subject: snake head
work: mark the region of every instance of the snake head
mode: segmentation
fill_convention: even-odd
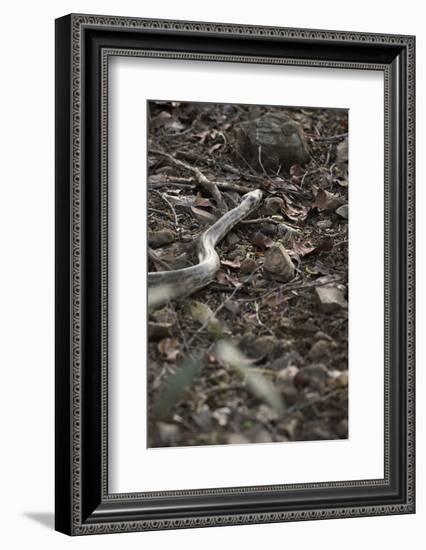
[[[258,189],[251,191],[243,196],[243,200],[248,202],[250,207],[250,210],[256,208],[260,202],[262,198],[263,195],[262,190]]]

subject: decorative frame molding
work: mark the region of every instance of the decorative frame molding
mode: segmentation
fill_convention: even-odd
[[[328,31],[84,15],[70,15],[56,21],[56,381],[56,529],[74,535],[131,531],[410,513],[414,512],[414,233],[415,37]],[[108,198],[107,141],[108,107],[108,58],[118,55],[197,60],[279,64],[383,71],[385,80],[385,396],[385,474],[383,480],[372,480],[147,493],[108,494],[107,453],[108,355],[107,351],[108,281],[107,202]],[[176,498],[187,500],[187,506],[176,507]],[[203,38],[211,39],[206,47]]]

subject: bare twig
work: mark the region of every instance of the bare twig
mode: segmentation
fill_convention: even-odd
[[[152,192],[159,196],[168,206],[170,209],[173,215],[175,226],[178,231],[179,228],[178,226],[179,224],[176,212],[173,206],[169,200],[161,193],[158,191],[152,188]]]
[[[172,180],[168,181],[169,180],[159,181],[161,182],[148,183],[148,187],[151,189],[158,189],[167,186],[173,187],[177,187],[189,189],[194,189],[195,184],[199,184],[198,180],[194,178],[177,178],[177,177]],[[233,191],[244,194],[253,190],[252,188],[242,185],[230,182],[214,181],[212,183],[216,185],[219,189]]]
[[[150,153],[162,156],[166,158],[176,166],[182,168],[195,174],[196,179],[198,183],[208,191],[215,201],[217,206],[221,212],[226,212],[227,208],[226,204],[216,184],[212,182],[203,174],[199,168],[192,166],[187,163],[177,159],[170,154],[166,152],[160,150],[154,149],[150,149]]]
[[[157,253],[152,249],[148,247],[148,258],[165,269],[170,271],[171,267],[171,266],[165,261],[161,259]]]
[[[264,324],[260,318],[259,309],[259,305],[257,301],[256,301],[254,305],[255,307],[256,318],[258,322],[258,324],[267,330],[271,336],[275,337],[275,333],[268,327]]]

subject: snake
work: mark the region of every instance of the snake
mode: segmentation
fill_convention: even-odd
[[[210,284],[214,279],[216,274],[220,267],[220,259],[215,247],[235,226],[257,208],[262,198],[262,190],[256,189],[245,194],[237,206],[223,214],[217,221],[201,234],[197,243],[197,251],[198,263],[189,267],[173,270],[154,272],[148,272],[148,310],[152,311],[165,305],[172,300],[188,296]]]

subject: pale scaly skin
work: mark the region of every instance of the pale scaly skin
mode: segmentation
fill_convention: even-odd
[[[206,286],[213,280],[220,267],[220,259],[215,249],[216,244],[241,221],[257,208],[260,203],[262,196],[262,190],[254,190],[244,195],[240,204],[226,213],[202,234],[197,245],[199,263],[193,266],[176,270],[148,273],[148,309],[151,311],[164,305],[171,300],[189,295]]]

